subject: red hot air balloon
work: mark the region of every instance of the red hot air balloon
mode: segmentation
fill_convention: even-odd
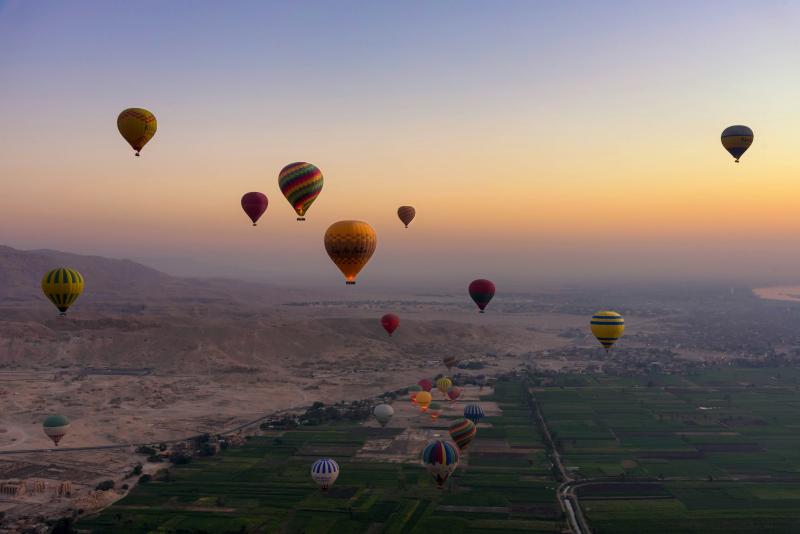
[[[394,314],[385,314],[381,319],[381,323],[382,327],[386,330],[389,336],[392,336],[392,333],[398,328],[400,320],[398,316]]]
[[[252,220],[253,226],[256,226],[256,222],[263,214],[266,210],[268,205],[268,200],[267,196],[259,192],[249,192],[242,196],[241,203],[242,208],[249,218]]]
[[[397,213],[399,218],[406,228],[408,228],[408,225],[411,223],[415,216],[415,208],[411,206],[402,206],[398,208]]]
[[[431,391],[434,385],[432,381],[428,379],[421,379],[417,384],[418,386],[422,388],[422,390],[429,392]]]
[[[461,388],[460,388],[456,386],[452,386],[447,392],[447,397],[448,397],[450,401],[454,401],[459,398],[462,392]]]
[[[480,309],[480,313],[484,313],[484,309],[492,299],[495,293],[495,287],[494,283],[486,279],[478,279],[471,282],[469,286],[469,292],[470,296]]]

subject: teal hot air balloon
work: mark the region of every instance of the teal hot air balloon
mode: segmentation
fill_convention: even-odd
[[[741,125],[736,125],[725,128],[721,135],[721,141],[724,148],[735,158],[735,162],[738,163],[740,158],[752,144],[754,136],[753,132],[749,127]]]

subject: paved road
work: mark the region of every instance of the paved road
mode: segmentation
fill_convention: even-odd
[[[552,460],[558,471],[558,475],[561,483],[558,488],[557,495],[563,511],[566,513],[569,520],[570,530],[575,534],[590,534],[591,531],[584,517],[578,501],[577,495],[573,491],[571,486],[574,481],[571,475],[564,467],[559,453],[552,438],[548,427],[541,412],[539,405],[534,400],[537,419],[539,420]]]

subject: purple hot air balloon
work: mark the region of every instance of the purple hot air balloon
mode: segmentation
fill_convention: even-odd
[[[241,200],[242,209],[253,222],[253,226],[256,226],[256,222],[266,210],[268,205],[268,200],[267,196],[259,192],[249,192],[244,194]]]

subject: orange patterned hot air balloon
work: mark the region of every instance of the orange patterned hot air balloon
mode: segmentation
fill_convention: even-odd
[[[348,220],[334,223],[327,230],[324,237],[324,244],[327,252],[331,259],[344,275],[346,280],[346,284],[355,284],[356,277],[372,256],[377,246],[377,236],[374,230],[368,223],[361,221]]]
[[[397,213],[400,220],[402,221],[406,228],[408,228],[408,225],[411,223],[415,216],[415,208],[411,206],[402,206],[398,208]]]
[[[426,412],[432,400],[432,395],[428,392],[423,390],[417,393],[416,398],[416,403],[420,408],[422,412]]]
[[[155,134],[157,127],[156,117],[148,110],[141,108],[130,108],[121,112],[118,118],[117,123],[119,132],[135,151],[135,156],[139,156],[142,149]]]

